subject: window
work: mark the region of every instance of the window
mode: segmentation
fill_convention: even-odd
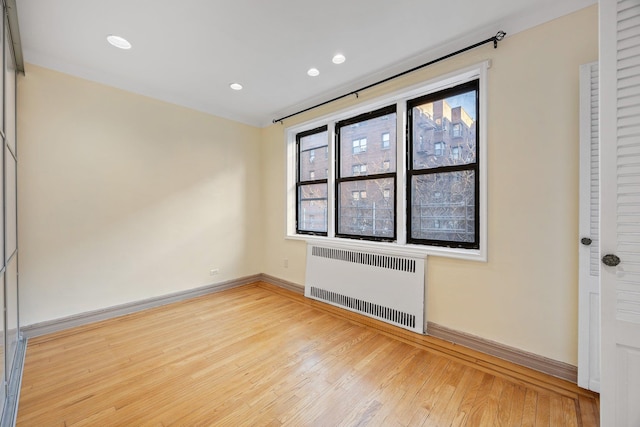
[[[434,152],[435,156],[443,156],[444,154],[445,145],[444,142],[438,142],[434,143]]]
[[[358,139],[354,139],[352,143],[353,145],[353,154],[357,154],[366,152],[367,150],[367,139],[365,138],[362,138]]]
[[[362,199],[366,199],[367,197],[367,195],[366,190],[355,190],[357,191],[352,191],[352,199],[356,201]]]
[[[367,165],[365,164],[357,164],[352,166],[352,172],[354,176],[362,174],[366,174],[367,170]]]
[[[408,255],[435,255],[473,260],[486,260],[487,205],[486,200],[486,148],[485,91],[487,62],[461,72],[431,81],[420,87],[413,86],[404,93],[395,92],[391,97],[373,99],[365,104],[286,129],[288,165],[287,183],[287,237],[311,241],[324,241],[349,247],[370,246],[372,250],[385,250]],[[314,163],[309,163],[310,150],[315,150]],[[403,128],[397,128],[397,123],[404,123]]]
[[[408,139],[410,158],[408,168],[407,194],[409,210],[407,222],[408,228],[407,240],[412,243],[468,248],[479,248],[478,205],[479,196],[477,151],[478,145],[477,136],[478,100],[479,85],[477,80],[456,87],[407,101],[407,109],[410,110]],[[426,129],[419,114],[415,113],[420,110],[439,111],[443,116],[447,114],[466,117],[470,131],[459,146],[451,147],[450,156],[443,156],[444,143],[440,146],[436,144],[433,156],[426,155],[418,149],[420,136]],[[441,117],[442,122],[450,121],[450,117]],[[462,157],[463,149],[467,155]]]
[[[462,136],[462,127],[460,123],[457,123],[452,126],[452,131],[453,137],[457,138]]]
[[[300,234],[310,234],[327,235],[328,185],[327,175],[328,168],[322,168],[326,171],[323,176],[317,178],[315,170],[311,170],[308,165],[315,161],[315,149],[327,147],[328,143],[327,126],[300,133],[296,136],[297,158],[297,175],[296,232]]]
[[[387,169],[378,172],[383,157],[393,155],[395,165],[395,148],[379,149],[374,148],[368,152],[366,158],[361,155],[366,149],[366,140],[371,135],[396,133],[396,105],[367,113],[336,123],[337,147],[338,158],[337,179],[336,236],[374,240],[393,240],[395,236],[395,204],[391,197],[384,197],[383,188],[395,188],[396,173],[388,158]],[[357,204],[346,202],[349,194],[352,200],[360,200]],[[361,136],[364,132],[367,136],[354,138],[356,132]]]
[[[381,147],[384,149],[389,149],[390,145],[390,133],[388,132],[386,132],[382,134],[382,142]]]

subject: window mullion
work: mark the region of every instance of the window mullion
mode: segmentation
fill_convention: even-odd
[[[336,192],[337,166],[335,122],[331,121],[327,123],[328,129],[327,136],[328,152],[329,164],[327,182],[328,209],[327,210],[328,215],[327,234],[330,237],[335,237],[336,232],[335,225],[337,203],[336,198]]]
[[[406,231],[407,231],[406,222],[407,202],[406,191],[407,187],[406,183],[407,177],[407,137],[406,102],[400,101],[396,105],[396,109],[397,113],[396,118],[396,177],[395,185],[396,205],[396,242],[402,245],[406,244],[407,240]]]

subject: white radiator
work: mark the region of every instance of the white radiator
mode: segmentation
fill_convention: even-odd
[[[352,311],[360,313],[421,334],[425,334],[425,259],[383,254],[309,244],[307,248],[307,263],[305,287],[305,296]]]

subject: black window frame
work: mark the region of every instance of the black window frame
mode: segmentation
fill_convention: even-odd
[[[481,226],[480,219],[481,201],[480,196],[480,100],[480,79],[475,79],[456,86],[411,99],[406,102],[407,118],[407,126],[406,130],[407,144],[406,193],[407,206],[406,211],[406,239],[409,244],[469,249],[480,249],[480,231]],[[424,169],[414,169],[413,156],[414,149],[413,120],[413,108],[419,105],[444,99],[472,91],[476,90],[476,114],[475,123],[476,129],[475,162],[459,165],[450,165]],[[473,170],[475,179],[474,188],[474,242],[463,242],[446,240],[412,238],[412,215],[413,209],[411,188],[414,176],[434,174],[439,174]]]
[[[398,171],[392,172],[372,174],[365,173],[361,175],[346,177],[341,177],[341,144],[345,142],[340,140],[341,128],[354,124],[387,115],[392,113],[397,115],[397,106],[394,102],[394,104],[355,116],[335,123],[335,163],[336,167],[334,184],[335,188],[334,204],[335,220],[335,237],[342,238],[382,242],[395,242],[397,239],[398,228],[397,217],[397,201],[398,197],[397,186],[397,177]],[[345,182],[366,181],[377,179],[387,179],[392,178],[392,186],[394,190],[393,205],[393,235],[390,237],[340,233],[339,220],[340,222],[340,184]],[[351,148],[350,152],[353,152],[353,140],[348,140]],[[398,149],[395,154],[397,162]]]
[[[299,228],[299,222],[300,192],[302,186],[320,184],[326,184],[327,188],[327,212],[328,214],[329,202],[329,180],[328,173],[326,178],[322,179],[306,180],[301,180],[301,161],[302,157],[301,144],[301,139],[308,136],[324,132],[328,132],[328,125],[324,125],[319,127],[296,134],[296,183],[295,206],[295,228],[297,234],[321,236],[328,236],[329,223],[327,214],[327,222],[326,226],[327,230],[323,232],[310,230],[304,230]],[[327,140],[327,151],[328,149],[328,138]]]

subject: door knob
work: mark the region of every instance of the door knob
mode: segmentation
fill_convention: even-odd
[[[602,261],[605,265],[610,266],[617,266],[621,261],[619,257],[613,254],[608,254],[603,256]]]
[[[581,243],[586,246],[587,246],[591,245],[592,241],[593,240],[587,237],[584,237],[581,239]]]

